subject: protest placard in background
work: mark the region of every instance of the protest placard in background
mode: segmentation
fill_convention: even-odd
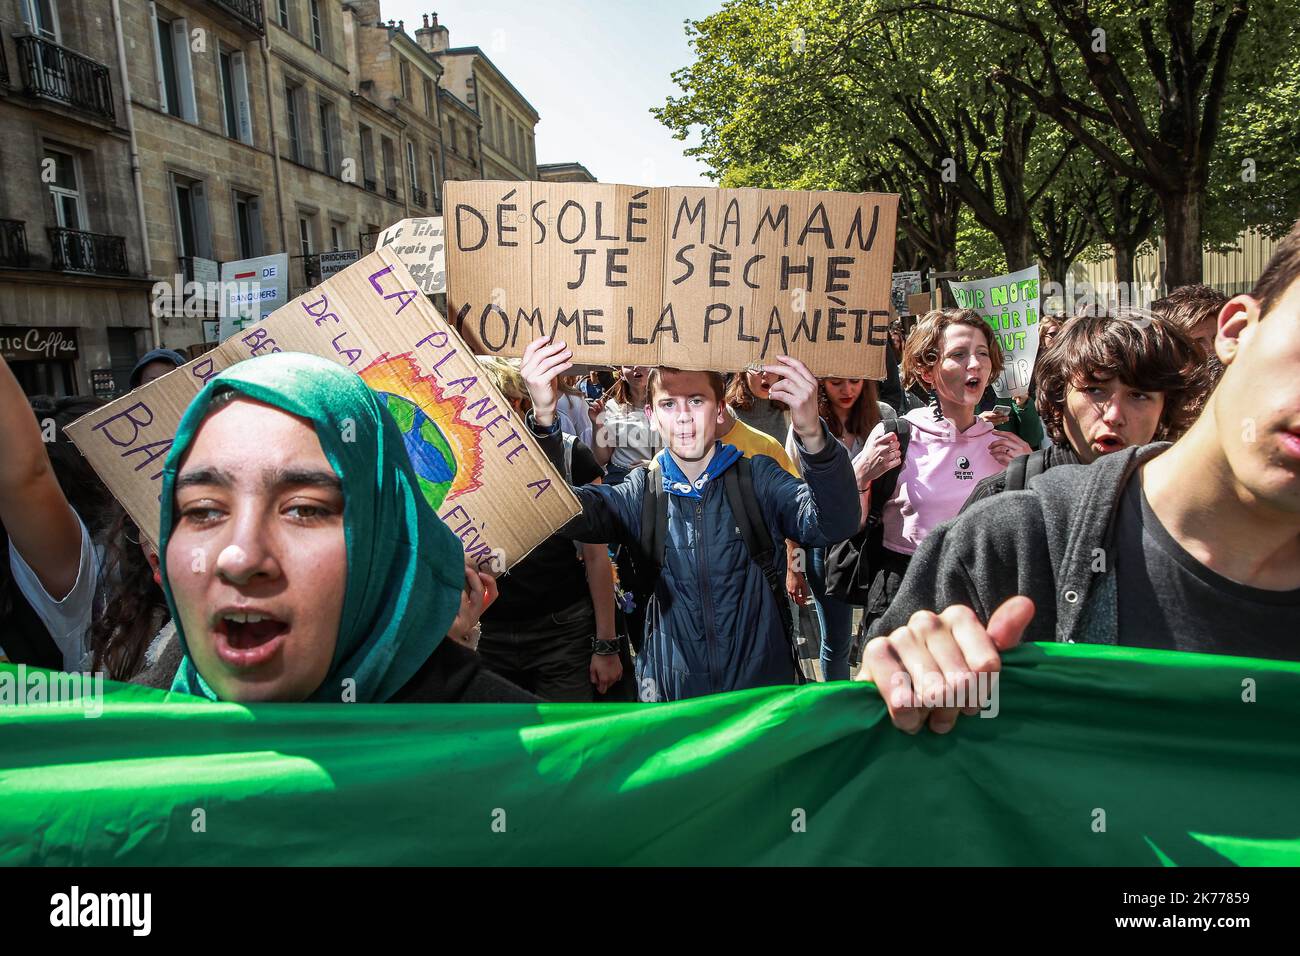
[[[352,369],[385,398],[405,436],[419,483],[434,510],[461,540],[467,554],[482,570],[498,572],[509,568],[579,511],[577,500],[497,389],[479,373],[478,361],[423,294],[393,251],[380,249],[194,361],[77,420],[65,430],[144,533],[157,542],[162,469],[185,407],[206,381],[226,367],[246,359],[279,351],[307,352],[329,358]]]
[[[422,291],[429,295],[446,292],[446,262],[443,217],[403,219],[381,232],[376,243],[376,248],[389,248],[402,260]]]
[[[898,317],[906,317],[912,314],[909,305],[909,297],[923,292],[922,275],[918,270],[892,273],[892,298],[894,311]]]
[[[457,181],[446,184],[448,317],[478,353],[519,356],[537,335],[554,334],[573,346],[575,363],[599,366],[626,364],[661,365],[692,369],[735,370],[785,354],[799,358],[820,376],[883,378],[898,197],[890,194],[774,191],[754,189],[658,188],[589,183]]]
[[[932,304],[932,294],[927,292],[923,292],[910,295],[907,298],[909,317],[919,317],[931,310]]]
[[[993,383],[995,393],[1002,398],[1028,394],[1029,382],[1038,350],[1039,318],[1039,269],[1036,265],[1015,273],[985,279],[962,282],[950,281],[951,292],[958,307],[972,309],[980,313],[993,330],[1001,347],[1004,360],[1004,372]]]

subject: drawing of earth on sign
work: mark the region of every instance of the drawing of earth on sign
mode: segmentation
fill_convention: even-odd
[[[482,428],[464,420],[462,416],[466,402],[463,395],[445,395],[434,378],[422,375],[409,353],[392,356],[383,355],[360,373],[367,385],[377,392],[399,427],[421,490],[436,512],[445,501],[481,487],[482,457],[479,438]]]

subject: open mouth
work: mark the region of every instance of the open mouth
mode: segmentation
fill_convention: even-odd
[[[225,663],[237,667],[252,667],[263,663],[276,653],[289,629],[290,625],[271,614],[244,610],[224,610],[216,616],[213,628],[218,655]]]
[[[981,379],[977,376],[969,376],[965,383],[965,387],[969,389],[982,389],[982,384]]]
[[[1103,453],[1108,453],[1120,450],[1125,447],[1126,443],[1117,436],[1111,435],[1104,435],[1094,440],[1093,444],[1096,449]]]
[[[1281,433],[1281,443],[1285,453],[1291,457],[1296,459],[1300,459],[1300,430],[1286,430]]]

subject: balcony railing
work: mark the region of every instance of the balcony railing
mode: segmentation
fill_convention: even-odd
[[[261,0],[209,0],[216,6],[228,12],[250,29],[259,35],[264,35],[265,29],[263,14],[263,6]]]
[[[51,99],[103,119],[114,121],[115,113],[109,68],[104,65],[40,37],[27,35],[15,37],[26,94]]]
[[[10,85],[10,80],[7,61],[7,56],[5,52],[3,42],[0,42],[0,85],[7,89]]]
[[[364,187],[367,191],[376,192],[377,190],[377,182],[372,178],[364,178]]]
[[[60,271],[112,275],[129,275],[125,237],[105,235],[58,227],[47,228],[51,247],[53,268]]]
[[[28,267],[30,260],[25,231],[25,222],[6,219],[0,219],[0,265],[19,267]]]
[[[385,191],[387,198],[393,200],[397,200],[397,191],[396,187],[390,186],[386,186]]]
[[[359,247],[362,256],[374,251],[378,237],[383,230],[376,230],[371,232],[359,232]]]
[[[412,188],[412,198],[415,205],[423,208],[423,207],[427,206],[428,200],[427,192],[418,188]]]

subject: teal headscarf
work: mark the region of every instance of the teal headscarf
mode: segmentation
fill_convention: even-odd
[[[458,540],[434,512],[421,493],[400,430],[380,397],[357,375],[327,359],[301,353],[277,353],[240,362],[212,378],[187,407],[163,470],[159,551],[162,568],[162,585],[185,657],[171,689],[218,699],[194,666],[167,573],[167,546],[175,523],[174,490],[178,467],[217,394],[229,390],[312,422],[325,455],[343,485],[347,581],[333,662],[323,684],[308,700],[340,701],[343,678],[355,679],[357,702],[386,702],[417,672],[445,635],[458,610],[464,585],[464,553]]]

